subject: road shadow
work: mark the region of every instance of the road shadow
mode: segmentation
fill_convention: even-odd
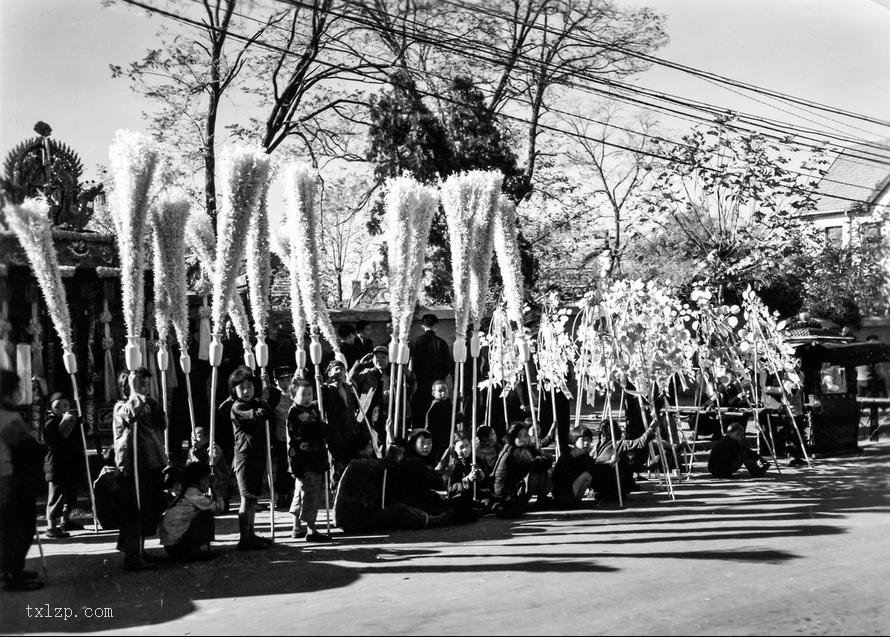
[[[882,445],[863,456],[824,462],[771,480],[733,482],[698,479],[677,486],[677,500],[669,503],[651,482],[633,497],[629,509],[581,509],[565,511],[536,511],[516,520],[485,518],[473,524],[411,532],[348,537],[338,533],[332,545],[315,545],[286,540],[267,551],[244,553],[233,550],[234,519],[231,514],[219,520],[218,535],[227,537],[214,561],[184,565],[165,563],[152,573],[126,573],[120,570],[120,556],[114,550],[115,533],[78,534],[68,547],[54,544],[47,561],[51,576],[48,587],[37,593],[0,594],[0,616],[4,633],[89,632],[157,625],[194,614],[201,601],[272,595],[300,595],[347,587],[364,578],[395,574],[418,579],[431,573],[470,574],[488,572],[539,573],[589,573],[607,577],[620,571],[623,560],[654,560],[677,559],[720,562],[783,564],[801,556],[769,545],[775,540],[844,534],[845,528],[834,523],[852,515],[890,510],[890,448]],[[61,618],[28,618],[26,608],[46,605],[72,608],[79,616],[65,623]],[[113,618],[91,619],[83,616],[83,606],[113,608]],[[278,513],[282,528],[289,517]],[[30,558],[29,569],[39,563]],[[268,529],[258,520],[257,529]]]

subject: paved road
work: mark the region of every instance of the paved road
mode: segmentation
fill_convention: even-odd
[[[46,542],[52,582],[43,592],[0,595],[0,629],[4,632],[118,632],[128,634],[306,634],[349,633],[541,634],[558,633],[707,634],[793,633],[808,634],[889,634],[890,627],[890,444],[868,445],[862,456],[821,461],[814,469],[793,469],[759,480],[717,481],[698,476],[677,488],[677,500],[671,503],[654,483],[644,484],[627,509],[534,513],[515,521],[485,519],[470,526],[376,537],[342,538],[328,547],[287,540],[266,553],[233,552],[236,528],[232,517],[221,520],[220,557],[208,563],[185,566],[166,565],[154,573],[123,573],[110,535],[85,533],[66,541]],[[79,617],[67,620],[26,617],[28,606],[70,607]],[[84,618],[84,606],[113,609],[113,618]]]

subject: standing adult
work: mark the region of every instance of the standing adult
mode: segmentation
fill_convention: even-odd
[[[432,401],[432,387],[434,382],[438,380],[445,381],[453,372],[453,364],[451,350],[447,342],[436,334],[435,330],[438,320],[436,316],[428,313],[422,317],[421,322],[423,333],[414,339],[410,344],[413,372],[417,381],[417,389],[415,393],[413,413],[426,415]]]
[[[375,345],[372,339],[372,331],[371,324],[365,320],[358,320],[355,324],[357,350],[359,354],[359,358],[372,353]]]
[[[337,329],[337,333],[340,349],[347,362],[347,367],[351,368],[362,356],[359,350],[359,346],[355,329],[351,324],[341,324]]]
[[[68,537],[71,530],[83,530],[82,526],[71,520],[71,515],[77,501],[79,479],[81,475],[83,454],[82,436],[79,430],[81,424],[68,399],[60,392],[55,392],[50,399],[51,414],[44,426],[44,438],[47,446],[44,467],[45,477],[48,484],[47,506],[46,510],[47,526],[46,536],[50,538],[61,538]]]
[[[16,408],[20,395],[20,377],[14,372],[0,368],[0,568],[4,581],[3,589],[7,591],[33,591],[43,587],[43,583],[36,580],[37,573],[24,570],[26,556],[36,533],[36,501],[42,482],[40,458],[43,454],[43,448],[32,435]]]
[[[145,559],[144,539],[155,534],[163,509],[163,471],[168,462],[164,447],[165,418],[160,406],[149,394],[151,374],[146,368],[139,368],[119,376],[120,399],[114,407],[113,416],[115,459],[120,472],[120,526],[117,549],[124,553],[124,569],[129,570],[143,570],[153,568],[154,564]],[[138,472],[138,486],[136,478],[137,468]]]

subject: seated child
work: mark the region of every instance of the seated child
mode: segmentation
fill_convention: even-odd
[[[437,467],[445,479],[448,486],[447,495],[451,504],[472,505],[474,498],[474,484],[479,489],[479,483],[484,479],[484,473],[478,468],[474,468],[472,464],[472,456],[469,438],[461,436],[453,445],[451,452],[444,457]]]
[[[228,512],[231,493],[231,469],[219,445],[215,444],[214,460],[212,465],[211,480],[211,489],[215,496],[224,502],[224,512]],[[199,462],[210,465],[209,436],[205,427],[199,426],[195,430],[193,443],[188,455],[188,463]]]
[[[452,517],[449,510],[437,515],[431,515],[422,509],[394,500],[391,496],[393,488],[391,471],[404,460],[404,448],[394,443],[387,450],[386,456],[380,460],[373,458],[362,458],[351,461],[345,470],[338,484],[334,505],[334,511],[338,527],[348,534],[389,532],[399,530],[416,530],[438,527],[450,523]]]
[[[552,459],[544,455],[530,440],[528,425],[518,422],[512,424],[507,433],[505,446],[498,457],[493,473],[493,486],[494,512],[501,517],[511,517],[521,514],[525,509],[531,496],[536,494],[538,503],[544,503],[550,490],[550,471]]]
[[[317,531],[316,522],[318,511],[323,502],[326,485],[325,475],[329,470],[328,453],[326,443],[326,425],[321,419],[317,404],[314,400],[313,385],[304,380],[297,379],[291,384],[293,401],[287,417],[289,469],[295,480],[294,496],[289,512],[294,516],[292,538],[305,538],[307,542],[315,542],[326,541],[330,539],[329,535]]]
[[[221,499],[215,499],[208,493],[210,486],[210,466],[200,462],[187,465],[181,475],[182,494],[167,508],[162,517],[159,528],[161,542],[169,556],[178,561],[205,559],[211,556],[210,544],[214,539],[214,514],[222,512],[225,505]]]
[[[489,426],[480,426],[476,432],[476,460],[477,466],[483,473],[486,478],[490,478],[492,474],[500,449],[495,430]]]
[[[431,515],[440,515],[446,511],[446,502],[438,492],[444,490],[445,486],[440,473],[435,470],[431,456],[433,442],[429,432],[425,429],[415,429],[410,432],[404,456],[400,462],[395,463],[389,471],[387,501],[394,503],[399,502],[422,510]]]
[[[708,463],[708,469],[713,477],[718,478],[728,479],[744,465],[751,476],[756,478],[764,476],[769,465],[761,456],[747,446],[745,438],[745,427],[739,423],[732,423],[727,429],[727,434],[715,443],[710,452]]]
[[[582,426],[571,432],[570,437],[572,445],[567,451],[561,454],[554,467],[553,474],[553,496],[560,504],[571,505],[579,504],[593,481],[593,466],[594,462],[590,455],[590,451],[593,440],[593,433],[589,428]]]

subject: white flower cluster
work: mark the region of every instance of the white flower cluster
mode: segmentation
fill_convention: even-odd
[[[570,334],[566,327],[569,316],[569,309],[559,307],[559,300],[556,293],[550,293],[544,299],[534,357],[538,371],[539,380],[547,391],[554,389],[571,398],[571,393],[568,387],[567,378],[574,356],[575,351]]]
[[[6,205],[3,210],[7,224],[17,237],[25,252],[44,298],[52,322],[61,342],[63,350],[70,351],[73,346],[71,331],[71,323],[64,286],[60,273],[58,259],[53,242],[51,225],[48,216],[48,206],[44,199],[27,199],[20,205]]]
[[[144,317],[144,282],[145,236],[147,232],[151,191],[158,162],[158,154],[153,141],[146,135],[120,129],[116,134],[109,150],[110,168],[113,179],[113,186],[110,198],[110,213],[112,217],[119,252],[121,271],[123,314],[129,337],[137,337],[141,335]]]

